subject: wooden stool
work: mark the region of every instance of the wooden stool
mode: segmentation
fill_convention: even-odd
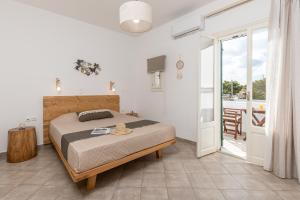
[[[35,127],[26,127],[22,129],[18,128],[10,129],[8,133],[8,137],[7,158],[7,162],[14,163],[22,162],[30,159],[36,156],[37,154],[37,143]]]

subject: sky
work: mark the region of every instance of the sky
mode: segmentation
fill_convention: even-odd
[[[239,82],[244,85],[246,84],[247,80],[247,36],[238,38],[224,41],[223,44],[223,80],[229,81],[234,80]],[[267,29],[259,29],[253,32],[253,44],[252,67],[252,81],[259,80],[265,77],[266,66],[267,56],[267,52],[268,36]]]

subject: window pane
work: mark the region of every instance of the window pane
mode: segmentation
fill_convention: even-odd
[[[243,34],[228,40],[222,41],[222,71],[223,103],[224,107],[233,108],[237,108],[246,109],[246,103],[247,77],[247,36]]]
[[[212,46],[208,47],[208,48],[201,50],[201,73],[200,71],[201,77],[201,88],[213,88],[214,86],[214,47]]]
[[[253,125],[258,126],[265,127],[265,116],[266,84],[266,65],[267,61],[268,39],[268,33],[267,28],[257,29],[257,30],[253,32],[253,41],[252,64],[252,99],[253,97],[252,106],[252,121]]]
[[[152,79],[152,89],[161,89],[161,73],[159,72],[155,72],[154,74],[153,72]]]
[[[213,90],[209,92],[205,91],[204,93],[202,90],[201,94],[200,99],[201,97],[201,119],[200,117],[201,122],[210,122],[214,121],[214,94]]]
[[[214,49],[213,45],[201,50],[201,54],[200,81],[200,106],[201,112],[200,121],[204,123],[205,122],[210,122],[214,121]]]

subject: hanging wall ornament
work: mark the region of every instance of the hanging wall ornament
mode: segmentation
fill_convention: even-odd
[[[183,76],[182,71],[184,67],[184,63],[181,59],[181,58],[176,62],[177,74],[177,79],[179,80],[183,78]]]
[[[83,60],[78,59],[75,63],[76,64],[75,69],[88,76],[92,75],[93,74],[98,75],[99,73],[102,69],[99,65],[100,64],[94,63],[90,63]]]

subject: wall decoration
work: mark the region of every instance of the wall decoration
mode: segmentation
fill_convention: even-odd
[[[177,73],[177,79],[179,80],[183,78],[183,76],[182,71],[184,67],[184,63],[181,59],[180,57],[179,59],[176,63]]]
[[[115,82],[111,81],[110,81],[108,85],[108,89],[110,94],[116,94]]]
[[[92,75],[93,74],[98,75],[99,73],[102,69],[99,65],[100,64],[94,63],[94,64],[87,62],[83,60],[78,59],[76,62],[76,64],[75,69],[88,76]]]
[[[55,82],[56,84],[56,89],[59,94],[61,91],[61,80],[58,78],[57,77]]]

